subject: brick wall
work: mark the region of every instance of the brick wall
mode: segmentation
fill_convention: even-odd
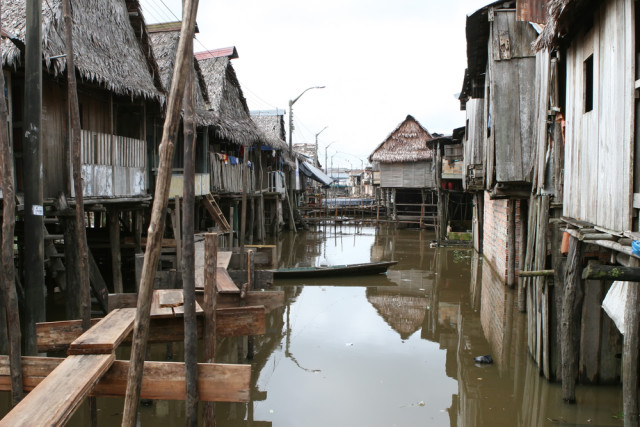
[[[483,235],[483,255],[491,266],[496,272],[503,283],[506,283],[507,277],[508,253],[507,245],[508,239],[507,233],[508,227],[508,203],[516,203],[516,210],[515,214],[516,220],[516,273],[518,270],[518,261],[520,226],[520,202],[502,199],[498,200],[491,200],[488,192],[484,192],[484,212]]]

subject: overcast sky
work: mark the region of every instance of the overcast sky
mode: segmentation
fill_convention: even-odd
[[[288,101],[295,98],[308,87],[325,85],[325,89],[310,90],[294,104],[294,142],[314,143],[316,133],[327,127],[318,137],[320,162],[324,165],[325,149],[330,164],[357,168],[367,164],[366,158],[410,113],[431,133],[451,134],[453,129],[464,125],[464,112],[460,111],[457,96],[461,88],[466,62],[465,18],[491,1],[485,0],[270,0],[200,0],[197,22],[200,31],[194,47],[196,51],[235,46],[240,54],[233,64],[251,110],[288,109]],[[147,23],[174,21],[181,19],[181,0],[140,0]]]

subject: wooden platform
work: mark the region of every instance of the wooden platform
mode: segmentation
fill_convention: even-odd
[[[198,386],[199,400],[217,402],[249,402],[251,365],[211,364],[198,363]],[[146,361],[144,367],[143,380],[140,398],[146,399],[185,400],[184,374],[185,372],[184,363],[174,362],[162,362]],[[116,360],[98,382],[89,395],[103,397],[121,397],[125,395],[127,374],[129,366],[129,361],[120,361]],[[50,374],[67,359],[61,358],[33,357],[22,357],[23,387],[26,392],[32,391]],[[0,391],[11,391],[11,386],[8,356],[0,356]]]
[[[165,289],[161,290],[154,290],[150,314],[152,318],[159,318],[184,317],[184,306],[183,293],[182,289]],[[203,310],[200,305],[196,301],[196,315],[203,313]]]
[[[35,426],[61,426],[66,424],[75,411],[77,407],[88,394],[100,378],[110,367],[116,358],[113,354],[81,355],[73,355],[66,358],[48,375],[17,405],[0,421],[0,426],[4,427]]]

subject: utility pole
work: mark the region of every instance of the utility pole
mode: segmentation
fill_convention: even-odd
[[[37,352],[35,324],[46,320],[44,272],[43,172],[41,131],[42,114],[42,0],[27,0],[26,7],[25,66],[24,123],[23,175],[24,179],[24,234],[25,296],[27,304],[26,341],[25,354],[34,356]]]
[[[315,134],[315,141],[314,160],[314,166],[317,167],[319,166],[318,157],[318,137],[322,132],[328,128],[328,126],[325,126],[322,130]]]
[[[314,86],[306,89],[295,98],[293,100],[289,100],[289,154],[292,160],[295,160],[293,154],[292,133],[294,128],[293,123],[292,106],[299,100],[302,95],[308,91],[312,89],[322,89],[326,86]],[[288,194],[290,206],[291,216],[289,226],[289,230],[295,230],[295,226],[293,214],[293,204],[294,194],[295,176],[293,170],[290,175],[289,186],[289,194]]]

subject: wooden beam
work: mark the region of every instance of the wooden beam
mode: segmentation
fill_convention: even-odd
[[[75,355],[67,357],[28,394],[25,398],[0,420],[0,427],[12,427],[40,425],[55,426],[62,426],[66,424],[80,404],[89,394],[94,385],[109,368],[115,359],[114,353],[109,354],[91,355]]]
[[[635,282],[640,282],[640,267],[628,267],[617,265],[604,265],[590,262],[582,273],[582,279],[609,280]]]
[[[251,366],[246,365],[198,363],[198,388],[200,400],[214,402],[249,402]],[[185,396],[184,379],[184,364],[175,362],[156,362],[146,361],[144,367],[141,399],[184,400]],[[100,397],[123,397],[125,392],[125,384],[129,363],[128,361],[115,361],[91,391],[90,395]],[[24,391],[32,391],[57,367],[64,362],[66,358],[22,357],[22,371],[25,379],[24,386]],[[9,368],[8,356],[0,356],[0,391],[10,391]]]
[[[550,276],[554,276],[555,272],[555,270],[535,270],[533,271],[518,271],[519,278],[520,277],[535,277]]]
[[[221,337],[228,337],[248,335],[260,335],[266,333],[265,318],[265,309],[261,306],[246,307],[222,308],[216,309],[216,336]],[[44,352],[66,350],[68,346],[82,334],[81,321],[76,320],[38,323],[36,329],[38,352]],[[177,342],[183,340],[184,327],[182,318],[176,317],[169,318],[151,318],[149,343]],[[199,317],[197,321],[198,331],[198,336],[202,337],[203,318]],[[123,343],[131,343],[131,333],[124,339]],[[96,323],[101,319],[92,319]]]
[[[108,213],[109,229],[109,234],[111,250],[113,285],[114,292],[119,293],[123,293],[123,287],[121,267],[121,250],[120,227],[119,219],[120,211],[116,210],[113,210]]]

